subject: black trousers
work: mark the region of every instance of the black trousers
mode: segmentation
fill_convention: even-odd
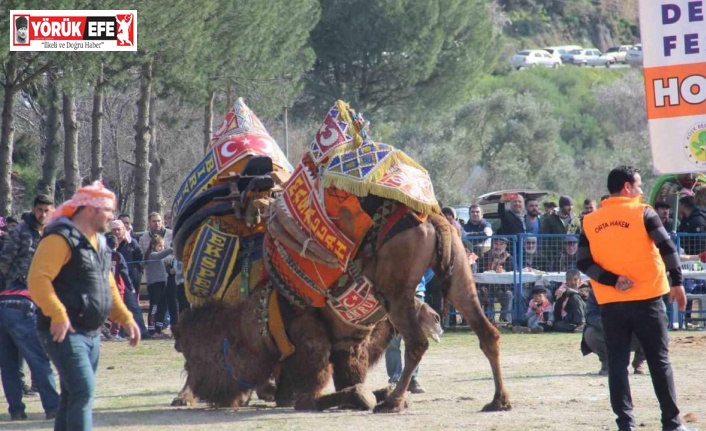
[[[601,306],[601,314],[608,354],[609,386],[612,409],[617,416],[616,422],[620,430],[628,430],[635,426],[628,374],[628,366],[630,359],[631,339],[634,332],[642,347],[649,367],[654,390],[660,405],[663,431],[672,431],[680,426],[679,413],[676,400],[673,372],[668,355],[669,340],[667,330],[666,310],[661,296],[653,299],[637,301],[609,303]]]

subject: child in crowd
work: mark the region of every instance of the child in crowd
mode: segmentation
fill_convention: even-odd
[[[546,289],[542,287],[536,287],[532,292],[532,300],[531,300],[526,313],[526,317],[528,318],[528,328],[533,332],[542,332],[546,330],[551,330],[554,324],[554,307],[547,297]]]
[[[571,269],[566,272],[566,283],[558,288],[555,293],[556,299],[554,311],[555,317],[554,330],[560,332],[582,332],[585,322],[585,303],[578,290],[581,284],[581,273],[576,269]]]
[[[166,311],[166,301],[162,301],[162,297],[165,295],[168,276],[166,267],[163,261],[164,258],[172,254],[172,248],[165,249],[165,243],[163,238],[158,235],[154,235],[151,239],[148,248],[145,253],[144,257],[146,272],[145,272],[149,297],[148,333],[151,335],[157,334],[156,338],[161,338],[162,332],[163,321]]]
[[[527,326],[513,326],[513,332],[518,333],[540,333],[545,331],[549,331],[553,328],[554,322],[554,307],[548,298],[546,289],[540,286],[534,288],[531,292],[531,298],[526,312]]]
[[[133,288],[126,263],[122,255],[118,251],[117,253],[118,242],[115,236],[110,234],[106,236],[106,245],[112,250],[111,259],[111,269],[121,297],[124,298],[125,290],[126,288],[132,290]],[[112,340],[119,341],[125,340],[119,335],[120,328],[120,324],[117,322],[111,322],[110,333]]]

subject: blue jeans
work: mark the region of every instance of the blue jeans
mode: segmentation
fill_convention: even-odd
[[[0,301],[0,367],[4,392],[9,405],[9,414],[14,414],[24,412],[25,406],[22,401],[22,381],[20,375],[20,356],[25,359],[30,369],[34,382],[37,386],[43,408],[46,413],[55,413],[59,407],[59,397],[56,391],[55,380],[51,369],[49,360],[40,343],[36,327],[36,318],[31,308],[31,302],[27,301],[27,310],[23,310],[9,307],[5,301]]]
[[[385,360],[388,377],[390,383],[395,383],[400,380],[403,369],[401,347],[402,336],[398,334],[393,337],[385,352]],[[413,371],[412,380],[416,380],[419,370],[419,366]]]
[[[130,291],[126,288],[124,295],[124,302],[128,310],[132,313],[133,317],[139,328],[142,338],[147,333],[147,329],[145,325],[143,313],[138,303],[137,296],[135,291]]]
[[[66,337],[62,343],[53,342],[50,332],[41,332],[40,336],[46,351],[59,372],[61,390],[59,407],[54,426],[54,431],[90,431],[92,427],[92,407],[95,391],[95,377],[100,351],[100,336],[89,336],[79,333],[67,333]]]

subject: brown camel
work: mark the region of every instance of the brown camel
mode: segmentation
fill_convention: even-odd
[[[414,291],[426,268],[432,267],[443,280],[442,293],[462,314],[478,337],[481,349],[489,360],[495,383],[495,393],[492,401],[483,407],[483,411],[507,410],[511,408],[508,395],[503,384],[500,364],[499,333],[482,312],[463,244],[443,217],[432,215],[428,221],[394,236],[371,258],[364,262],[363,272],[374,284],[378,298],[385,304],[390,319],[405,341],[405,365],[400,381],[392,391],[380,391],[375,394],[386,399],[375,407],[375,412],[397,412],[405,407],[404,396],[414,370],[428,347],[428,342],[415,306]],[[293,405],[299,409],[320,409],[338,405],[351,405],[356,408],[368,408],[372,397],[361,389],[369,367],[379,359],[391,337],[389,325],[380,322],[372,331],[351,331],[324,309],[308,309],[288,324],[287,333],[297,349],[295,354],[281,363],[282,372],[277,389],[277,405]],[[228,314],[221,310],[191,311],[219,317],[205,333],[201,326],[190,321],[189,314],[181,321],[178,338],[187,361],[187,383],[198,397],[217,405],[234,406],[245,404],[253,387],[265,385],[277,362],[277,349],[269,338],[257,335],[257,322],[252,311],[257,305],[256,294],[236,306]],[[230,348],[221,350],[216,356],[217,363],[228,357],[230,362],[237,361],[229,380],[226,366],[213,368],[213,352],[202,352],[206,338],[214,338],[208,344],[221,346],[223,337],[228,339]],[[327,396],[320,396],[331,376],[338,392]],[[246,370],[250,357],[258,368],[256,374]],[[217,375],[206,378],[198,375],[205,369]],[[187,338],[186,330],[198,327],[199,331]],[[191,346],[185,338],[199,340]],[[225,391],[228,397],[219,397]]]
[[[489,361],[495,384],[495,392],[492,401],[483,407],[483,411],[510,410],[511,404],[503,382],[500,364],[500,336],[498,331],[483,314],[465,250],[459,237],[454,233],[450,224],[441,216],[431,215],[426,222],[397,234],[384,244],[373,257],[364,262],[363,271],[375,287],[376,295],[388,311],[389,319],[405,341],[405,364],[400,381],[384,401],[376,406],[375,412],[398,412],[404,408],[404,396],[412,376],[428,346],[427,339],[417,317],[414,298],[416,286],[427,268],[432,267],[437,275],[442,278],[442,293],[463,316],[479,339],[481,349]],[[363,383],[368,368],[363,354],[354,347],[346,346],[347,334],[332,332],[333,353],[330,358],[336,370],[348,370],[346,375],[338,378],[334,372],[334,382],[337,390]],[[335,320],[325,313],[330,327],[335,327]]]

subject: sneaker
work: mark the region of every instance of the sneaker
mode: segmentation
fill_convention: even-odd
[[[416,379],[412,379],[410,383],[408,388],[407,391],[412,393],[413,394],[419,394],[426,393],[426,390],[420,385]]]
[[[644,375],[647,374],[647,367],[644,361],[636,365],[634,364],[633,363],[634,370],[634,374],[640,375]]]
[[[122,341],[126,341],[127,339],[117,334],[112,336],[112,340],[111,341],[121,342]]]
[[[28,418],[25,412],[24,411],[20,411],[22,412],[11,413],[10,417],[11,421],[25,420]]]

